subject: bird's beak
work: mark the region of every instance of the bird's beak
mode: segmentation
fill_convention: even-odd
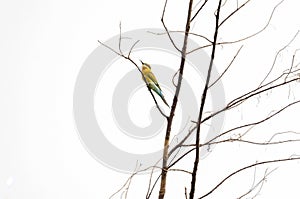
[[[145,63],[141,60],[139,61],[143,64]]]

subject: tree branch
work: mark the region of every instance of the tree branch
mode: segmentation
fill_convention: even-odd
[[[193,17],[191,18],[190,22],[192,22],[197,16],[206,4],[208,1],[209,0],[205,0],[203,4],[201,6],[197,11]]]
[[[264,78],[259,85],[260,87],[268,77],[272,71],[275,65],[277,59],[280,53],[288,47],[296,38],[299,33],[299,31],[297,31],[297,32],[293,37],[288,43],[289,44],[287,44],[277,52],[272,65],[269,71],[265,77]]]
[[[182,155],[175,161],[171,164],[170,163],[169,168],[173,167],[176,164],[187,155],[198,148],[199,148],[206,145],[217,144],[225,142],[233,141],[237,141],[254,144],[261,145],[266,145],[263,143],[261,143],[250,141],[238,139],[230,139],[222,141],[218,141],[214,142],[213,141],[222,136],[229,133],[229,132],[243,128],[250,126],[253,126],[264,122],[279,114],[279,113],[283,111],[289,107],[294,105],[300,102],[300,100],[289,104],[272,114],[265,118],[256,122],[251,123],[236,127],[226,131],[216,136],[210,140],[203,144],[187,145],[182,145],[179,147],[187,146],[189,147],[194,146],[198,146],[200,147],[195,147],[189,150]],[[271,142],[268,144],[278,144],[295,141],[299,141],[299,139],[294,139],[296,140],[285,140],[271,143]],[[192,129],[190,130],[192,131],[196,129],[196,127]]]
[[[233,58],[230,63],[220,76],[212,83],[210,84],[209,88],[210,88],[216,83],[220,80],[230,67],[233,63],[236,58],[243,47],[244,46],[241,46]]]
[[[151,89],[147,83],[147,82],[141,70],[137,64],[130,58],[130,55],[132,51],[135,46],[139,41],[139,40],[134,43],[130,49],[130,50],[127,56],[126,56],[121,52],[122,51],[118,52],[109,46],[102,42],[98,40],[98,43],[102,45],[110,50],[121,57],[123,57],[125,59],[130,61],[138,70],[142,76],[142,78],[148,89],[149,93],[150,93],[157,108],[161,114],[161,115],[167,119],[168,119],[168,116],[163,112],[159,106],[155,97]],[[122,39],[120,35],[119,40],[119,50],[121,50],[121,39]],[[121,29],[121,24],[120,27]]]
[[[244,197],[248,195],[252,192],[260,185],[259,189],[255,195],[256,196],[252,197],[252,199],[256,197],[261,191],[264,184],[264,182],[266,182],[268,176],[276,170],[278,168],[271,170],[273,171],[268,172],[268,169],[266,169],[264,175],[262,179],[254,185],[255,181],[255,177],[254,180],[252,187],[244,194],[239,197],[238,198],[238,199],[242,199]]]
[[[188,39],[190,28],[190,22],[191,14],[192,10],[193,0],[189,0],[189,5],[186,24],[185,33],[183,45],[181,52],[181,64],[180,62],[178,81],[176,88],[175,94],[173,98],[173,102],[171,108],[170,114],[167,121],[167,127],[165,137],[163,153],[163,162],[161,174],[161,183],[159,193],[159,199],[164,199],[165,193],[166,184],[168,168],[168,158],[169,142],[173,119],[175,112],[177,104],[182,81],[184,68],[185,64],[187,47]],[[167,2],[167,0],[166,1],[163,11],[162,20],[163,22],[163,17],[164,15]]]
[[[168,0],[165,0],[165,2],[161,18],[161,21],[166,32],[169,38],[169,39],[174,47],[178,52],[182,52],[181,51],[176,45],[170,34],[168,29],[164,21],[165,11],[166,13],[166,8]]]
[[[242,9],[240,8],[242,8],[252,0],[249,0],[247,1],[240,6],[235,9],[237,10],[234,11],[225,18],[219,25],[220,28],[229,18],[230,18],[234,15],[240,10]]]
[[[275,11],[277,8],[284,0],[283,0],[277,4],[273,9],[271,14],[266,24],[263,28],[256,32],[250,35],[240,39],[234,41],[224,42],[217,42],[216,46],[217,45],[232,44],[244,41],[253,37],[261,33],[268,27],[275,12]],[[188,54],[192,53],[198,50],[206,48],[212,46],[212,44],[208,44],[208,45],[201,46],[192,50],[186,53]]]
[[[237,170],[234,172],[230,174],[221,181],[213,188],[208,192],[199,198],[200,199],[204,198],[211,194],[212,193],[220,186],[229,179],[235,175],[236,175],[241,172],[250,168],[260,165],[274,163],[290,161],[296,160],[300,160],[300,157],[292,157],[288,158],[280,159],[266,161],[258,162],[247,166]]]
[[[207,144],[208,144],[220,137],[224,135],[229,133],[230,132],[243,128],[250,126],[251,126],[263,123],[264,122],[279,114],[279,113],[283,111],[289,107],[294,105],[300,102],[300,100],[293,102],[289,104],[272,114],[263,119],[256,122],[250,123],[233,128],[222,133],[216,136],[207,142]],[[197,144],[196,146],[198,146]]]
[[[212,69],[215,55],[216,44],[217,40],[219,26],[219,22],[220,12],[222,0],[219,0],[219,2],[217,10],[215,26],[214,40],[213,45],[210,62],[207,75],[205,86],[202,94],[200,108],[199,112],[197,128],[196,135],[196,146],[199,146],[200,142],[200,123],[202,119],[203,112],[205,104],[207,92],[208,91],[211,74]],[[199,161],[200,151],[198,147],[196,148],[196,152],[193,170],[191,184],[191,189],[189,195],[189,199],[193,199],[194,198],[196,182],[198,165]]]

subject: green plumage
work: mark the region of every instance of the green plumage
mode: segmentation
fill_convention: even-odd
[[[169,107],[169,106],[165,99],[163,93],[162,95],[162,90],[154,74],[152,73],[150,65],[142,62],[142,72],[144,76],[146,81],[150,88],[151,89],[158,95],[160,96],[160,97],[167,106]]]

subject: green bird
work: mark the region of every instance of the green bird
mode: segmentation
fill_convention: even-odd
[[[140,60],[142,64],[142,74],[143,74],[146,81],[148,85],[156,94],[160,96],[160,97],[167,106],[169,107],[168,103],[166,101],[163,94],[162,95],[162,90],[155,76],[152,72],[151,70],[151,66],[149,64],[145,63]]]

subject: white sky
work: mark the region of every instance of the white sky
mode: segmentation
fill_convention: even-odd
[[[0,6],[1,41],[0,50],[0,88],[2,95],[0,102],[0,199],[12,199],[83,198],[92,199],[107,198],[125,182],[128,175],[111,170],[93,159],[81,143],[74,124],[72,106],[74,84],[78,73],[85,59],[98,46],[97,39],[104,41],[117,34],[119,22],[122,21],[124,32],[140,28],[162,28],[160,18],[163,1],[141,1],[137,0],[121,1],[86,0],[44,1],[31,0],[27,1],[1,1]],[[239,67],[233,68],[231,75],[224,78],[224,86],[233,88],[226,90],[226,99],[230,100],[233,97],[257,84],[268,69],[276,52],[291,39],[300,28],[299,2],[295,0],[286,0],[277,10],[267,31],[246,43],[241,56],[236,62]],[[207,190],[231,171],[257,160],[271,159],[275,156],[286,157],[292,154],[300,154],[298,144],[283,145],[267,148],[231,143],[218,146],[212,155],[200,162],[199,195]],[[253,1],[238,17],[233,18],[220,36],[224,41],[237,39],[261,28],[266,22],[277,0]],[[280,164],[280,168],[271,175],[258,198],[299,198],[300,161],[292,163]],[[259,128],[255,133],[289,130],[300,131],[297,114],[300,110],[298,106],[290,109],[281,117]],[[233,198],[244,192],[251,185],[254,169],[224,185],[212,198]],[[183,29],[187,6],[185,1],[170,1],[166,22],[171,29]],[[190,186],[190,177],[185,174],[170,175],[167,198],[183,198],[184,186]],[[274,92],[275,97],[263,95],[261,102],[261,114],[266,115],[283,98],[288,102],[286,89],[283,94]],[[246,118],[255,119],[252,114],[256,104],[254,100],[253,103],[246,104],[230,117],[226,117],[226,124],[224,128],[230,128],[234,123],[232,119]],[[144,196],[148,178],[138,176],[133,182],[129,198],[138,198]],[[299,37],[280,57],[277,72],[282,70],[283,64],[290,63],[290,58],[296,48],[300,47]],[[192,31],[203,31],[203,33],[210,33],[213,23],[210,19],[198,19]],[[225,48],[217,51],[221,56],[216,59],[217,66],[228,62],[239,45],[229,50]],[[296,99],[300,98],[299,85],[294,85],[294,94]],[[259,169],[256,174],[262,174],[265,169]],[[191,165],[192,159],[183,165]],[[238,88],[242,83],[243,89]]]

